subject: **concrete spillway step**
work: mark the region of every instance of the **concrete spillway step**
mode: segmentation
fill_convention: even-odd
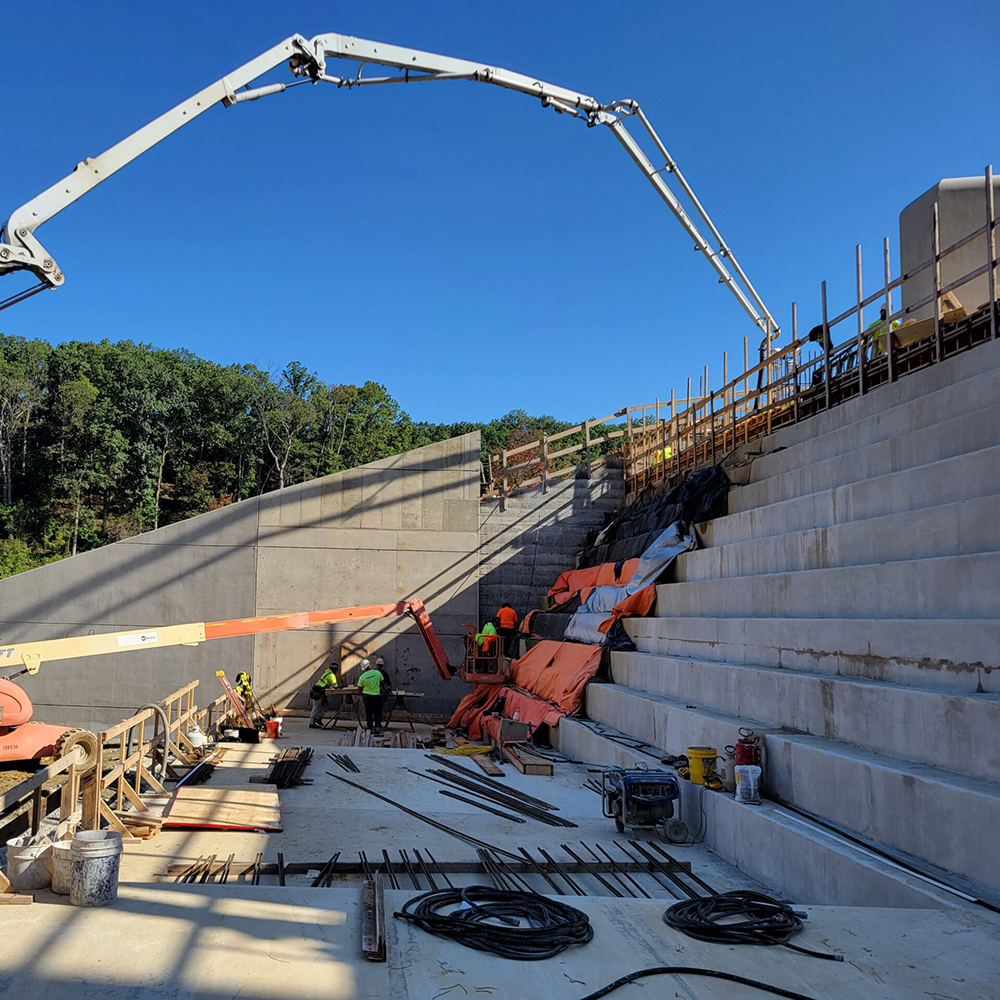
[[[976,847],[982,830],[995,829],[1000,822],[1000,783],[866,750],[846,742],[770,729],[767,724],[725,714],[656,694],[612,684],[588,684],[586,696],[587,718],[623,731],[645,742],[681,755],[687,746],[713,746],[721,750],[738,739],[740,726],[748,726],[764,738],[764,790],[770,796],[875,841],[1000,892],[1000,873],[990,857]],[[956,823],[940,823],[941,816],[956,817]]]
[[[747,466],[751,482],[756,482],[853,451],[972,413],[1000,397],[1000,366],[980,372],[957,384],[952,383],[852,420],[849,425],[843,424],[820,431],[795,443],[786,443],[783,429],[747,450],[763,452]],[[846,406],[841,415],[849,416]]]
[[[991,406],[891,439],[806,465],[799,465],[789,471],[734,489],[729,496],[729,513],[735,513],[881,476],[1000,444],[1000,404]],[[851,429],[845,428],[843,435],[849,435]]]
[[[767,538],[789,533],[939,506],[1000,493],[1000,445],[861,481],[839,486],[750,510],[735,512],[698,526],[705,546],[716,547],[750,539]]]
[[[876,619],[887,618],[989,618],[997,613],[1000,590],[1000,553],[993,552],[872,564],[658,585],[656,614],[676,616],[789,618],[816,617]]]
[[[800,903],[892,907],[916,907],[967,906],[961,899],[802,819],[789,810],[765,800],[760,806],[738,805],[730,795],[705,791],[682,782],[682,816],[692,832],[700,829],[709,848],[750,875]],[[647,754],[629,747],[629,736],[611,726],[596,727],[586,720],[563,718],[553,734],[560,751],[573,759],[603,765],[633,767],[641,764],[655,768],[664,748],[654,747]]]
[[[696,550],[680,555],[674,565],[674,582],[684,582],[790,572],[966,554],[1000,551],[1000,494],[913,511],[908,511],[872,518]]]
[[[949,694],[942,691],[812,673],[635,652],[612,653],[611,673],[616,687],[650,692],[683,702],[694,700],[703,707],[743,720],[765,720],[767,724],[843,741],[893,755],[1000,782],[1000,753],[995,734],[1000,731],[1000,696],[987,694]]]
[[[776,431],[765,443],[764,452],[770,451],[772,443],[788,448],[862,421],[869,417],[886,413],[909,401],[930,397],[938,391],[976,379],[985,372],[1000,368],[1000,341],[993,341],[957,355],[942,363],[909,375],[890,385],[883,385],[862,397],[856,397],[799,423]],[[750,450],[761,451],[756,442],[751,442]]]
[[[823,618],[741,618],[653,617],[625,619],[625,627],[640,651],[709,661],[766,666],[939,689],[943,691],[1000,693],[1000,620],[922,619],[875,620]]]

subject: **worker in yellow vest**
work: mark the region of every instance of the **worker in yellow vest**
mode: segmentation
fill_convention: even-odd
[[[322,728],[322,722],[326,709],[326,696],[329,689],[336,689],[339,685],[334,671],[338,666],[337,662],[331,660],[327,665],[320,677],[310,690],[309,697],[312,704],[309,724],[309,728]]]

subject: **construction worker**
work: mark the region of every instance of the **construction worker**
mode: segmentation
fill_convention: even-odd
[[[248,713],[254,712],[255,703],[250,676],[246,671],[239,671],[236,676],[236,681],[235,688]]]
[[[383,709],[388,698],[392,691],[393,687],[391,679],[385,666],[385,662],[383,656],[377,656],[375,662],[375,669],[381,674],[383,679],[381,687],[382,705]]]
[[[516,628],[518,621],[518,616],[516,612],[508,603],[503,603],[498,611],[496,619],[499,623],[498,631],[502,639],[504,654],[508,657],[513,656],[514,646],[516,639]]]
[[[493,621],[488,621],[483,627],[482,631],[476,634],[475,639],[480,651],[479,655],[484,658],[495,656],[496,648],[494,644],[498,641],[497,636],[498,635],[496,627]]]
[[[376,734],[381,733],[382,715],[382,691],[383,675],[379,670],[372,667],[369,659],[363,659],[361,663],[361,673],[357,681],[358,685],[361,689],[365,709],[367,728]]]
[[[339,687],[335,671],[340,665],[335,661],[331,660],[319,678],[310,690],[309,698],[312,703],[309,726],[311,728],[322,728],[322,722],[326,709],[326,694],[329,689]]]
[[[865,331],[871,348],[870,358],[887,352],[887,344],[885,334],[885,325],[886,311],[884,305],[880,309],[880,319],[869,324]],[[901,324],[897,319],[890,324],[890,330],[896,330]]]

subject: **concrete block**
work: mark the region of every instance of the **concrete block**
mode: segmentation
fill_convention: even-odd
[[[648,618],[625,619],[625,627],[641,651],[703,660],[776,667],[916,686],[943,691],[1000,693],[1000,620],[880,620],[817,618],[781,619],[747,618]]]
[[[900,757],[1000,782],[1000,756],[995,749],[995,734],[1000,726],[1000,696],[987,694],[958,694],[813,673],[633,652],[613,652],[611,674],[616,686],[661,695],[678,700],[695,700],[699,706],[737,718],[761,719],[773,727],[785,727],[813,735],[835,739]]]
[[[698,526],[706,546],[718,546],[751,538],[769,537],[791,532],[921,509],[975,498],[1000,494],[1000,447],[992,447],[929,464],[750,510],[735,513]]]
[[[966,554],[1000,551],[1000,496],[994,495],[960,502],[762,538],[756,538],[681,554],[674,564],[674,582],[682,582],[850,566]]]
[[[996,594],[1000,593],[1000,554],[993,552],[823,569],[661,585],[657,587],[657,613],[677,616],[803,618],[989,618],[997,612]]]
[[[753,461],[750,471],[752,483],[882,441],[906,435],[941,422],[948,421],[990,406],[1000,394],[1000,367],[994,367],[978,373],[959,383],[949,383],[932,392],[902,401],[898,405],[879,410],[847,425],[840,425],[790,446],[782,446],[778,442],[781,432],[764,442],[764,453]]]
[[[909,434],[807,465],[800,465],[790,471],[732,490],[729,495],[729,512],[733,513],[856,482],[995,446],[1000,442],[1000,405],[996,405],[915,431]]]

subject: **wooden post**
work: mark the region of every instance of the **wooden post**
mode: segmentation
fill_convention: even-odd
[[[29,807],[30,813],[30,828],[32,836],[38,834],[46,801],[41,785],[32,792],[32,799]]]
[[[124,770],[124,764],[127,754],[127,742],[126,737],[128,730],[119,733],[119,763],[122,767],[122,772],[117,781],[116,805],[115,808],[117,812],[122,811],[124,794],[123,787],[126,781]]]
[[[932,210],[932,274],[934,294],[934,326],[935,362],[941,362],[943,358],[943,342],[941,326],[941,305],[939,292],[941,281],[940,252],[939,204],[935,200]]]
[[[139,795],[141,791],[141,781],[142,761],[144,754],[144,721],[146,720],[141,719],[138,724],[137,730],[138,748],[139,759],[136,765],[135,773],[134,788],[136,794]]]
[[[997,339],[998,333],[996,297],[996,284],[995,267],[996,255],[994,229],[995,221],[995,212],[992,165],[988,165],[985,171],[987,222],[986,244],[988,260],[988,277],[989,299],[991,334],[992,339]]]
[[[542,466],[541,485],[543,495],[547,493],[548,479],[548,467],[549,463],[548,456],[548,436],[543,433],[542,440]]]
[[[723,396],[722,423],[723,439],[722,446],[723,452],[727,450],[726,414],[728,409],[730,391],[728,387],[728,351],[723,351]]]
[[[688,375],[686,388],[687,394],[685,412],[685,440],[686,444],[685,451],[691,446],[687,442],[690,436],[691,444],[695,444],[693,434],[689,434],[691,426],[691,377]]]
[[[60,791],[60,821],[66,821],[76,809],[77,802],[79,795],[79,776],[75,762],[68,767],[66,780]]]
[[[593,473],[590,434],[591,421],[587,419],[584,424],[585,436],[585,444],[587,471],[588,481],[592,478]]]
[[[501,511],[505,511],[508,491],[508,468],[507,449],[502,449],[503,482],[500,507]]]
[[[885,237],[883,246],[884,258],[885,300],[885,313],[884,331],[886,350],[888,379],[890,383],[895,381],[895,369],[894,354],[891,330],[892,299],[890,286],[891,282],[890,249],[888,237]]]
[[[830,337],[828,324],[826,280],[821,282],[822,314],[823,342],[824,383],[825,389],[824,395],[825,403],[825,409],[829,409],[831,405],[831,392]]]

